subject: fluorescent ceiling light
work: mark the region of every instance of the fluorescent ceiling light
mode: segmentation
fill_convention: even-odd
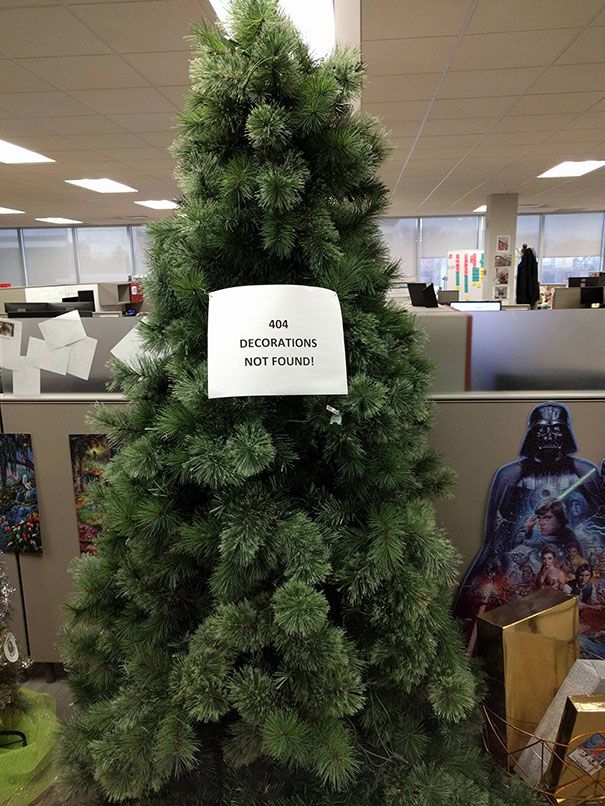
[[[0,162],[7,164],[34,163],[39,163],[54,162],[56,161],[40,154],[0,139]]]
[[[36,221],[48,223],[53,224],[79,224],[83,223],[82,221],[59,217],[46,217],[44,218],[35,218]]]
[[[311,50],[312,55],[316,58],[326,57],[333,49],[335,45],[335,24],[333,0],[279,0],[280,10],[290,18]],[[228,19],[228,11],[226,2],[222,0],[210,0],[218,19],[225,24]]]
[[[153,209],[161,210],[168,209],[174,209],[178,207],[178,204],[173,201],[165,199],[160,200],[153,200],[135,201],[134,203],[138,205],[144,206]]]
[[[24,213],[24,211],[9,208],[1,207],[0,208],[0,215],[25,214]]]
[[[590,172],[598,169],[605,165],[605,161],[589,160],[581,161],[565,161],[557,165],[545,172],[539,175],[538,178],[549,178],[572,177],[581,176]]]
[[[473,212],[478,213],[483,213],[487,212],[487,206],[488,205],[484,204],[473,210]]]
[[[125,193],[138,192],[137,190],[126,185],[107,178],[101,178],[99,179],[87,179],[65,180],[65,182],[71,184],[100,193]]]

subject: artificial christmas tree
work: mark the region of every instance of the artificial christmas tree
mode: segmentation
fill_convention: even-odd
[[[152,271],[145,288],[153,311],[142,328],[148,350],[135,367],[117,365],[114,384],[131,400],[131,407],[98,412],[117,454],[94,494],[105,515],[97,555],[79,559],[64,652],[78,712],[61,736],[61,775],[65,793],[95,792],[103,801],[171,804],[307,806],[386,804],[482,806],[532,803],[531,793],[499,780],[479,752],[476,685],[448,606],[458,558],[435,524],[430,500],[445,490],[450,475],[427,449],[430,371],[412,317],[386,303],[385,294],[397,269],[380,237],[377,220],[389,201],[375,173],[387,149],[376,122],[350,107],[362,83],[362,68],[356,56],[342,51],[316,63],[274,0],[235,0],[227,33],[198,26],[190,95],[176,147],[183,198],[176,216],[153,226]],[[220,288],[259,284],[298,284],[334,289],[342,305],[349,377],[349,395],[207,399],[207,294]]]

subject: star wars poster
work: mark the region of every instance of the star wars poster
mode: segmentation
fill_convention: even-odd
[[[0,434],[0,551],[5,552],[38,553],[42,551],[34,460],[30,434]]]
[[[580,458],[569,409],[559,402],[545,402],[534,407],[530,414],[518,459],[499,468],[494,476],[488,500],[483,547],[472,564],[459,590],[454,611],[463,622],[471,652],[476,639],[476,617],[481,613],[545,587],[553,587],[579,598],[581,656],[587,658],[605,658],[605,493],[602,469],[586,459]]]

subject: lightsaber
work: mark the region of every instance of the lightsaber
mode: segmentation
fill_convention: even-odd
[[[592,468],[591,470],[566,490],[558,496],[557,496],[555,500],[562,501],[566,497],[572,492],[580,486],[587,480],[596,472],[596,468]]]

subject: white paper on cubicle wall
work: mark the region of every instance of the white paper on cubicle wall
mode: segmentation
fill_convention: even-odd
[[[21,355],[22,329],[22,322],[14,319],[0,319],[0,364],[2,368],[13,372],[13,395],[36,395],[40,393],[40,370],[63,375],[69,374],[85,380],[89,378],[98,340],[87,336],[78,311],[72,311],[57,317],[41,322],[39,327],[44,339],[30,337],[26,355]]]
[[[347,395],[348,388],[342,316],[338,296],[333,290],[299,285],[258,285],[224,289],[209,293],[208,347],[208,398],[286,395]]]

